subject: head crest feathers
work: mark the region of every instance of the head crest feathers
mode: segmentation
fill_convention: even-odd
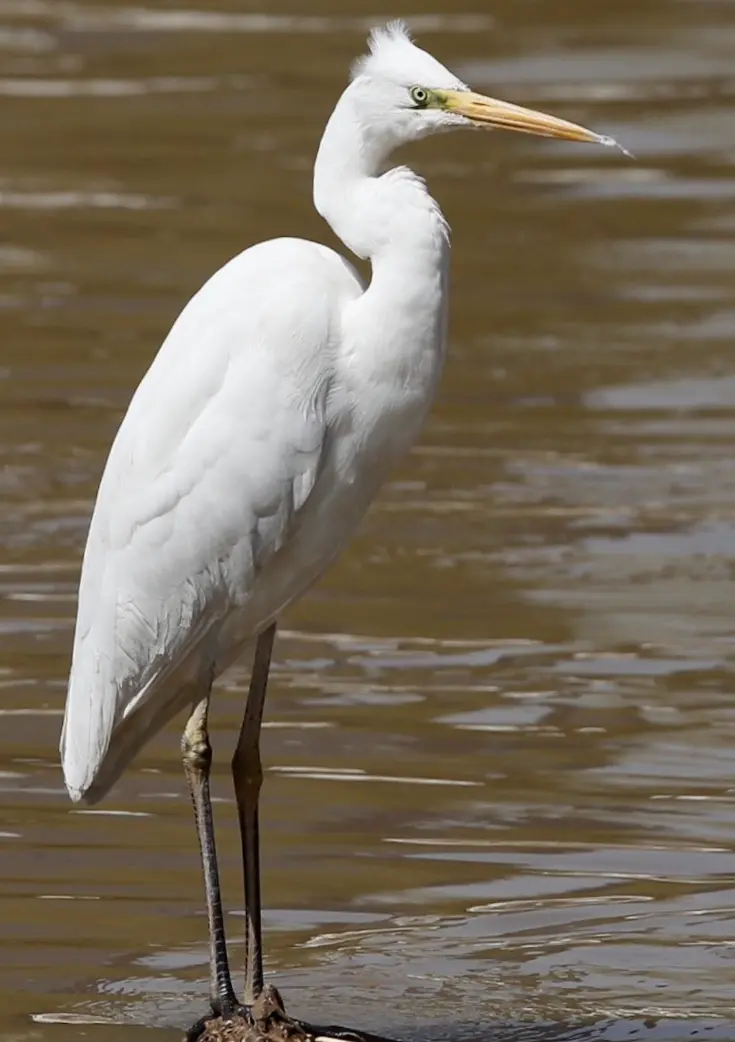
[[[464,85],[450,72],[433,57],[414,43],[406,23],[399,19],[372,30],[368,39],[368,53],[357,59],[352,66],[352,80],[362,76],[379,78],[407,84],[419,84],[430,88],[463,89]]]
[[[376,64],[372,59],[380,59],[381,54],[385,57],[385,52],[403,48],[407,45],[412,47],[412,36],[404,20],[394,20],[383,26],[374,27],[370,32],[368,39],[368,54],[362,56],[353,63],[351,73],[353,79],[360,75],[369,73],[370,67]]]

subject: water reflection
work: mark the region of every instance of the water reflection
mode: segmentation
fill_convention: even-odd
[[[412,153],[454,225],[452,346],[445,384],[422,443],[376,505],[351,551],[289,619],[279,644],[267,730],[264,808],[268,964],[298,1013],[420,1039],[509,1040],[731,1037],[733,864],[731,668],[735,404],[730,354],[733,203],[732,47],[735,19],[729,4],[646,0],[600,8],[556,0],[526,6],[499,0],[490,17],[481,3],[404,8],[420,37],[475,87],[578,120],[620,138],[639,158],[498,136],[428,142]],[[100,1041],[188,1023],[202,1012],[206,958],[195,846],[173,732],[155,741],[105,805],[85,814],[65,801],[56,756],[81,544],[103,458],[128,396],[181,304],[211,270],[249,242],[287,232],[332,241],[310,206],[310,169],[317,138],[367,26],[384,14],[362,6],[276,4],[263,11],[224,1],[214,7],[0,0],[0,211],[0,458],[5,507],[0,523],[0,762],[3,953],[0,1030],[10,1038],[76,1039],[86,1023]],[[242,664],[216,700],[217,809],[235,963],[242,955],[237,843],[226,765],[248,675]]]

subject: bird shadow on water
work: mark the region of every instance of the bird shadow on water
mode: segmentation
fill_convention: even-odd
[[[682,1042],[691,1038],[711,1039],[720,1042],[735,1042],[735,1024],[722,1019],[632,1019],[609,1019],[574,1022],[553,1022],[511,1021],[480,1023],[449,1021],[382,1035],[355,1032],[354,1038],[372,1042],[469,1042],[637,1042]]]
[[[684,1042],[693,1039],[717,1042],[735,1042],[735,1023],[721,1018],[625,1018],[606,1018],[595,1020],[559,1022],[525,1020],[488,1022],[482,1023],[458,1020],[431,1023],[393,1030],[386,1024],[384,1033],[368,1032],[347,1025],[309,1026],[314,1029],[315,1042],[331,1038],[352,1042]],[[126,1026],[81,1019],[74,1021],[79,1028],[83,1028],[85,1036],[97,1041],[118,1039]],[[221,1035],[221,1042],[244,1042],[246,1036],[236,1032],[230,1036]],[[49,1018],[48,1022],[69,1023],[65,1018]],[[177,1032],[166,1030],[165,1035],[174,1038]],[[182,1030],[177,1033],[183,1042],[186,1033]]]
[[[212,1031],[198,1032],[196,1037],[207,1042],[356,1042],[683,1042],[694,1039],[716,1042],[735,1042],[735,1020],[719,1016],[666,1016],[661,1014],[630,1016],[570,1015],[564,1019],[542,1019],[529,1016],[512,1019],[474,1018],[459,1008],[456,1017],[434,1017],[421,1023],[418,1018],[408,1025],[400,1016],[393,1024],[389,1008],[384,1008],[383,1015],[369,1032],[358,1025],[365,1012],[345,1009],[344,1016],[322,1023],[305,1020],[288,1021],[302,1030],[292,1030],[257,1031],[238,1017],[230,1030],[222,1030],[215,1021]],[[99,1042],[117,1039],[119,1030],[133,1027],[112,1017],[78,1014],[35,1015],[32,1020],[49,1024],[73,1024],[89,1033]],[[135,1018],[139,1029],[147,1028],[182,1042],[192,1038],[193,1017],[186,1028],[182,1022],[181,1011],[175,1012],[164,1003],[151,1017]],[[458,997],[458,1006],[465,1005],[463,998]]]
[[[632,1018],[628,1019],[608,1019],[579,1022],[533,1022],[525,1021],[478,1024],[449,1023],[429,1026],[426,1030],[412,1032],[403,1037],[407,1042],[450,1042],[637,1042],[682,1042],[691,1038],[714,1039],[718,1042],[735,1042],[735,1024],[725,1020]]]
[[[319,1042],[335,1039],[339,1042],[637,1042],[682,1042],[689,1039],[710,1039],[719,1042],[735,1042],[735,1023],[718,1018],[708,1019],[637,1018],[623,1019],[607,1018],[574,1022],[504,1021],[481,1023],[454,1021],[440,1022],[393,1031],[387,1026],[385,1035],[339,1025],[318,1026],[304,1023],[309,1037]],[[259,1036],[235,1033],[231,1035],[213,1035],[212,1039],[254,1040]]]
[[[271,1042],[632,1042],[682,1042],[686,1039],[698,1038],[732,1042],[735,1038],[735,1024],[723,1018],[650,1016],[623,1018],[578,1017],[565,1020],[488,1020],[482,1021],[440,1020],[393,1031],[385,1024],[386,1033],[382,1034],[340,1024],[319,1025],[290,1018],[286,1013],[279,991],[267,984],[252,1009],[254,1023],[239,1019],[232,1026],[220,1020],[209,1022],[209,1027],[186,1034],[185,1042]]]

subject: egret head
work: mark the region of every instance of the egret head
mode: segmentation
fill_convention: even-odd
[[[349,89],[350,99],[367,138],[389,151],[401,143],[415,140],[436,132],[459,128],[483,127],[508,129],[536,135],[609,145],[616,142],[577,125],[548,115],[475,93],[432,56],[413,43],[403,22],[394,22],[371,33],[368,53],[353,65],[353,81]]]

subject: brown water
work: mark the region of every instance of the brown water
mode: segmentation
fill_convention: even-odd
[[[619,137],[637,156],[495,134],[426,141],[409,157],[428,178],[454,229],[452,348],[442,392],[421,444],[375,505],[351,551],[283,622],[264,737],[267,774],[263,800],[267,967],[297,1014],[421,1038],[483,1035],[510,1038],[563,1037],[729,1038],[735,985],[735,838],[731,640],[735,610],[735,244],[735,4],[710,0],[507,0],[402,3],[424,43],[477,88],[551,110]],[[95,489],[112,434],[133,389],[182,303],[214,268],[252,241],[288,232],[333,242],[310,205],[310,168],[318,137],[368,25],[396,11],[362,4],[183,0],[124,6],[111,0],[0,0],[0,540],[0,786],[0,1038],[42,1040],[142,1040],[154,1025],[172,1039],[206,1008],[206,948],[196,847],[173,730],[154,741],[105,804],[91,811],[72,808],[64,794],[56,756],[80,555]],[[214,703],[219,837],[235,964],[242,958],[238,847],[227,765],[248,672],[244,665],[228,677]]]

